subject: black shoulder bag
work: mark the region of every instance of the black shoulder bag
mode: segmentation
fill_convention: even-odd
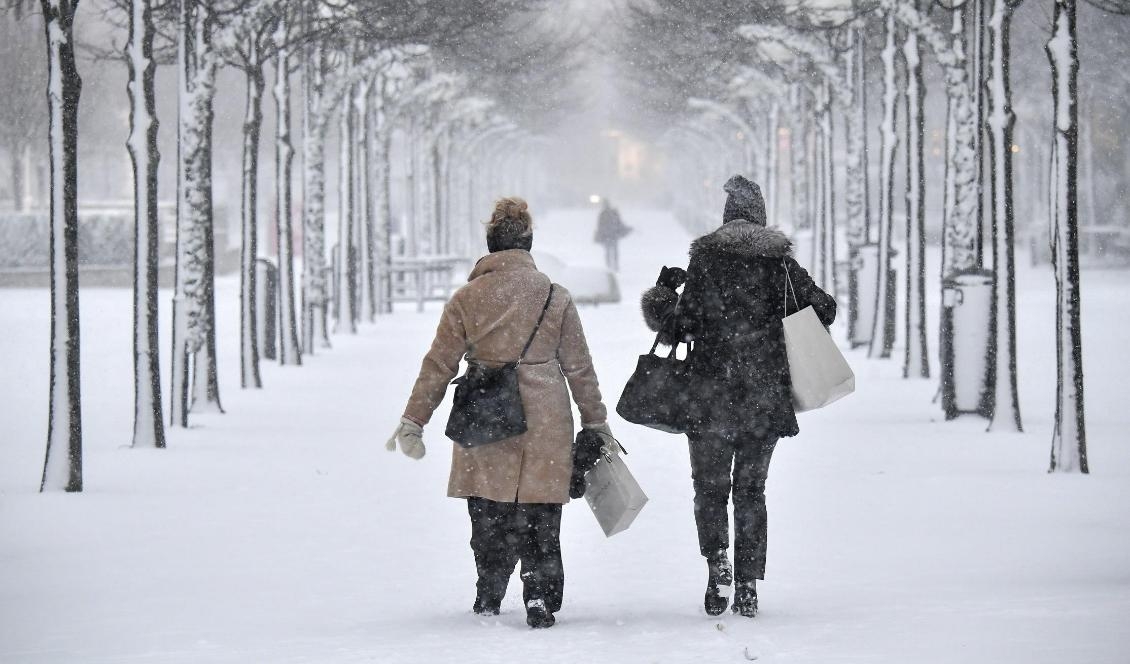
[[[665,357],[655,354],[661,338],[659,333],[647,354],[639,356],[636,368],[626,385],[616,406],[616,412],[626,421],[670,433],[686,433],[691,420],[690,401],[695,398],[690,389],[691,374],[687,363],[676,356],[678,341],[672,346],[669,354]],[[677,309],[681,296],[674,307]]]
[[[519,389],[518,369],[535,337],[552,299],[554,288],[552,283],[549,293],[536,324],[517,361],[508,363],[498,368],[489,367],[468,357],[468,367],[465,373],[451,383],[457,386],[454,392],[452,408],[445,432],[448,437],[462,446],[468,448],[495,442],[527,432],[527,423]]]

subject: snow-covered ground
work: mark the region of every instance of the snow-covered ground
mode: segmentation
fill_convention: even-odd
[[[38,495],[46,425],[48,301],[46,291],[0,290],[0,662],[743,662],[1130,662],[1130,451],[1124,318],[1130,273],[1090,272],[1083,275],[1090,476],[1047,474],[1054,395],[1053,288],[1050,272],[1024,269],[1020,276],[1019,337],[1024,434],[988,434],[977,417],[945,423],[933,401],[935,381],[901,380],[900,360],[872,361],[852,351],[859,392],[824,411],[801,416],[802,435],[778,445],[769,481],[770,537],[768,579],[760,585],[762,612],[756,619],[706,617],[701,608],[706,569],[697,551],[685,439],[611,420],[651,501],[630,531],[606,540],[583,501],[565,508],[566,603],[551,631],[527,629],[516,576],[499,618],[473,616],[474,572],[464,503],[444,497],[451,444],[441,436],[446,403],[424,433],[430,454],[420,463],[384,450],[434,328],[439,308],[382,318],[294,368],[264,362],[264,390],[238,389],[237,282],[227,277],[218,284],[221,386],[226,415],[194,415],[192,429],[171,431],[168,450],[131,450],[130,294],[125,290],[82,291],[85,493]],[[688,237],[665,212],[627,209],[624,220],[638,230],[622,244],[624,304],[581,310],[600,378],[610,406],[649,341],[634,301],[663,263],[684,265]],[[598,264],[602,257],[591,238],[593,210],[552,212],[538,220],[536,247],[574,262]]]

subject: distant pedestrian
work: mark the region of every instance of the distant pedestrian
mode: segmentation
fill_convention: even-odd
[[[526,433],[473,447],[454,446],[447,495],[466,499],[471,523],[471,541],[478,577],[474,613],[497,616],[514,566],[520,559],[528,626],[551,627],[562,604],[564,578],[560,541],[561,506],[569,500],[573,463],[573,420],[569,394],[577,404],[583,428],[598,434],[610,454],[618,453],[606,420],[607,416],[579,316],[570,293],[538,270],[529,252],[533,242],[532,219],[524,199],[506,197],[497,201],[485,234],[490,253],[478,260],[465,285],[456,291],[445,307],[433,342],[424,360],[399,425],[388,445],[417,460],[425,455],[422,432],[458,370],[463,357],[495,369],[519,359],[529,338],[528,350],[517,366],[520,395],[527,424]]]
[[[603,199],[602,208],[599,214],[594,238],[595,242],[604,246],[606,267],[614,271],[619,271],[619,262],[618,245],[620,240],[633,230],[623,222],[618,211],[610,203],[609,199]]]
[[[832,324],[836,313],[836,300],[819,288],[791,255],[791,241],[780,231],[766,226],[765,206],[758,185],[737,174],[723,187],[728,194],[721,228],[692,241],[688,270],[664,269],[656,286],[645,292],[641,303],[647,324],[666,342],[694,342],[687,358],[691,378],[688,398],[691,408],[688,437],[695,498],[694,507],[700,551],[708,563],[708,580],[704,603],[707,614],[719,615],[729,603],[721,589],[736,581],[732,611],[751,618],[757,613],[756,580],[764,578],[767,543],[765,485],[772,453],[779,438],[799,433],[791,396],[791,382],[781,323],[785,313],[786,273],[795,291],[796,304],[789,293],[793,312],[811,305],[824,325]],[[729,501],[733,497],[735,565],[729,564]],[[674,291],[685,282],[681,297]]]

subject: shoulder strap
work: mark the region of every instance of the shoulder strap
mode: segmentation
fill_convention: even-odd
[[[518,360],[518,364],[521,364],[538,331],[550,304],[554,290],[555,284],[551,283],[550,290],[542,309],[536,324],[525,345]]]
[[[782,265],[784,269],[785,275],[784,310],[785,316],[788,317],[788,312],[787,305],[790,291],[792,291],[792,297],[796,310],[799,311],[799,304],[796,297],[795,289],[792,284],[786,260],[782,257]]]
[[[662,331],[656,333],[655,339],[651,348],[648,354],[654,354],[660,342]],[[679,293],[677,297],[676,303],[674,308],[669,316],[676,315],[678,311],[678,307],[681,302],[682,293]],[[672,358],[676,357],[676,351],[680,342],[676,341],[671,347],[671,349],[667,357]]]

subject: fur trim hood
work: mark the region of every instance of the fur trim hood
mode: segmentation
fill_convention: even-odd
[[[717,253],[734,254],[750,258],[764,257],[773,258],[781,258],[792,254],[792,242],[780,229],[758,225],[743,219],[735,219],[712,232],[700,237],[693,242],[690,249],[691,259]]]

